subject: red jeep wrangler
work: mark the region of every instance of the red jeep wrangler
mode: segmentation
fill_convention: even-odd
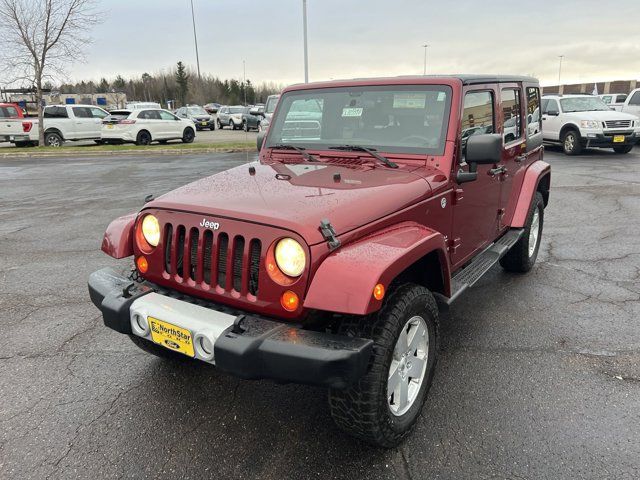
[[[122,276],[109,267],[93,273],[88,281],[92,301],[102,311],[105,325],[128,336],[140,348],[159,357],[195,358],[239,377],[328,386],[330,411],[338,425],[349,433],[374,444],[389,447],[397,444],[416,422],[432,380],[438,351],[438,310],[435,297],[449,304],[498,262],[509,272],[528,272],[536,261],[550,185],[550,166],[543,161],[542,137],[537,112],[540,102],[538,81],[527,76],[461,76],[449,77],[407,77],[326,82],[291,86],[283,92],[266,136],[258,137],[259,158],[256,162],[213,175],[148,201],[140,212],[114,220],[105,233],[102,250],[114,258],[134,257],[135,268]]]

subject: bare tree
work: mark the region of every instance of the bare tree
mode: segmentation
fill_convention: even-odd
[[[66,66],[84,58],[82,50],[89,42],[87,33],[98,21],[98,14],[95,10],[95,0],[0,0],[0,45],[7,74],[12,76],[6,83],[28,82],[35,87],[38,110],[39,138],[40,145],[44,145],[43,111],[42,90],[44,81],[63,74]]]

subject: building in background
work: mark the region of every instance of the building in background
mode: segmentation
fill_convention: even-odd
[[[618,81],[602,82],[594,82],[575,84],[544,86],[542,88],[543,94],[575,94],[582,93],[591,94],[594,90],[594,86],[597,86],[598,94],[618,93],[627,94],[636,88],[640,88],[640,80],[616,80]]]

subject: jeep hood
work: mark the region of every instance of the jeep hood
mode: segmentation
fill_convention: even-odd
[[[158,208],[198,213],[208,220],[224,224],[224,218],[231,218],[275,226],[298,233],[311,245],[324,241],[318,227],[322,219],[328,219],[339,235],[397,211],[431,195],[431,186],[425,178],[425,167],[401,165],[399,169],[356,164],[348,167],[325,163],[286,163],[277,162],[266,164],[256,162],[238,167],[201,179],[170,192],[146,204],[145,208]],[[442,176],[441,172],[432,168],[431,173]]]

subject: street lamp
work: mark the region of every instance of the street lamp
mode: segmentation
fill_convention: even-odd
[[[304,73],[305,83],[308,83],[309,79],[308,74],[308,53],[307,30],[307,0],[302,0],[303,8],[303,27],[304,49]]]
[[[562,62],[563,62],[564,55],[559,55],[559,65],[558,82],[559,87],[561,83]]]
[[[193,0],[190,0],[191,5],[192,19],[194,38],[196,56],[197,64],[198,78],[200,78],[201,77],[200,68],[199,58],[198,47],[196,31],[195,18],[194,11]]]
[[[428,44],[423,44],[422,46],[424,49],[424,64],[423,75],[426,75],[427,69],[427,50],[429,46]]]

